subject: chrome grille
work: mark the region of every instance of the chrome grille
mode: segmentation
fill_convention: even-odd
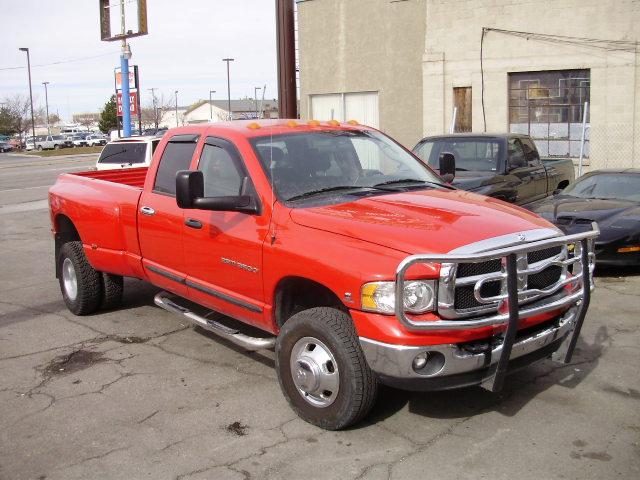
[[[476,262],[453,264],[444,264],[441,273],[441,286],[440,297],[445,302],[440,302],[439,310],[444,318],[464,318],[497,311],[502,299],[506,293],[506,266],[504,260],[499,258]],[[541,297],[550,295],[565,284],[569,270],[565,263],[570,257],[567,245],[554,246],[519,254],[517,258],[518,268],[518,286],[521,293],[520,303],[525,304]]]

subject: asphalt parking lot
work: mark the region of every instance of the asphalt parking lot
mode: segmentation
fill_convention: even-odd
[[[152,304],[156,289],[138,280],[127,280],[123,308],[86,317],[74,317],[64,306],[54,274],[53,249],[46,198],[48,187],[60,172],[81,170],[95,162],[95,157],[40,159],[0,155],[0,479],[261,479],[265,478],[376,479],[432,478],[437,479],[529,479],[640,478],[640,271],[606,272],[597,278],[597,286],[573,363],[565,366],[542,361],[510,378],[502,394],[492,394],[478,388],[423,394],[384,389],[368,421],[344,432],[326,432],[299,420],[285,402],[276,379],[272,352],[248,353],[192,327]]]

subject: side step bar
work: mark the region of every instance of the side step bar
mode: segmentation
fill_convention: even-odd
[[[263,349],[273,349],[275,345],[275,337],[265,338],[251,337],[242,333],[235,329],[231,328],[213,320],[205,318],[178,304],[169,298],[171,294],[163,291],[157,294],[154,298],[154,303],[158,306],[170,312],[182,315],[192,322],[200,327],[250,351],[255,351]]]

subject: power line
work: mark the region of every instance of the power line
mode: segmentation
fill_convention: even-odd
[[[32,65],[32,68],[38,67],[42,67],[51,66],[70,63],[83,61],[98,58],[114,55],[114,51],[110,53],[107,53],[93,56],[76,58],[75,59],[63,60],[45,64]],[[0,68],[0,71],[14,70],[21,69],[25,69],[27,66],[16,66],[12,67],[4,67]],[[115,52],[119,54],[119,51]]]

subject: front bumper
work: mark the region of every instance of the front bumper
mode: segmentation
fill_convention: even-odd
[[[481,384],[492,367],[498,363],[503,351],[503,346],[501,342],[492,345],[488,342],[487,347],[483,352],[473,353],[462,344],[453,344],[418,346],[393,345],[366,338],[360,337],[360,344],[370,367],[378,376],[383,383],[409,390],[441,390]],[[527,365],[550,355],[561,347],[563,342],[567,342],[576,325],[577,307],[573,307],[551,322],[546,322],[543,329],[533,329],[532,333],[518,336],[512,345],[510,359],[510,370]],[[412,367],[415,357],[426,352],[428,360],[427,367],[417,371]]]
[[[394,384],[403,383],[405,388],[436,389],[451,388],[476,384],[494,392],[501,390],[506,376],[516,365],[526,364],[553,354],[554,359],[563,363],[570,363],[589,303],[592,285],[593,257],[593,240],[600,234],[597,225],[593,223],[591,231],[570,235],[557,235],[528,241],[525,233],[518,234],[515,242],[508,238],[508,246],[495,246],[492,238],[491,244],[471,253],[419,254],[405,258],[396,269],[395,296],[395,314],[401,325],[409,331],[432,332],[490,327],[505,328],[500,334],[487,339],[486,345],[475,343],[448,344],[424,347],[385,344],[361,337],[362,348],[370,366],[384,382]],[[474,296],[478,303],[489,305],[498,314],[477,318],[442,318],[432,321],[423,321],[407,314],[403,302],[405,275],[412,265],[423,263],[439,264],[444,266],[500,260],[501,272],[472,275]],[[562,268],[563,273],[557,281],[549,286],[529,286],[528,278],[541,272],[550,266]],[[520,330],[520,319],[551,311],[560,312],[553,322],[542,324],[542,328]],[[528,258],[530,253],[558,246],[563,247],[562,254],[547,262],[535,262],[529,267]],[[502,282],[499,295],[482,293],[482,284],[488,280]],[[441,283],[458,282],[446,273],[441,271]],[[451,303],[438,300],[438,305],[447,311]],[[520,265],[520,258],[527,260],[526,265]],[[571,246],[572,256],[567,254]]]

